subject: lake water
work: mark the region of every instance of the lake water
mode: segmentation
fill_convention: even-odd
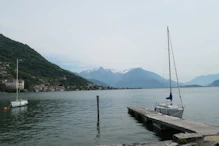
[[[169,89],[141,89],[137,90],[121,90],[99,91],[83,91],[61,92],[28,93],[19,94],[20,97],[29,99],[29,105],[21,108],[14,108],[4,111],[2,107],[10,105],[9,100],[13,99],[17,96],[14,94],[0,93],[0,141],[1,145],[67,145],[72,145],[91,146],[101,144],[113,144],[130,143],[143,142],[158,141],[161,139],[155,133],[147,130],[143,124],[139,122],[129,115],[127,109],[128,106],[143,106],[147,108],[153,109],[155,103],[163,101],[169,94]],[[183,88],[181,92],[182,92],[183,101],[186,106],[184,113],[183,118],[219,126],[219,88]],[[97,116],[96,95],[99,95],[100,99],[100,122],[98,126],[97,122]],[[179,103],[176,89],[173,90],[174,103]]]

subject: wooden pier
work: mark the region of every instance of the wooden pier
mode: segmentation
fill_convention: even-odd
[[[169,140],[170,141],[157,142],[153,142],[143,143],[145,142],[140,143],[128,144],[119,144],[105,145],[96,145],[99,146],[178,146],[177,143],[174,142]]]
[[[192,121],[179,118],[170,116],[164,115],[148,109],[146,109],[143,107],[128,107],[128,112],[138,118],[142,118],[140,119],[144,122],[150,122],[154,124],[155,123],[161,126],[174,129],[186,133],[196,133],[204,136],[213,135],[218,135],[219,133],[219,126],[215,126]]]
[[[192,121],[179,118],[165,115],[156,112],[148,109],[146,109],[143,107],[128,107],[128,112],[134,116],[136,118],[140,120],[144,123],[155,126],[155,128],[162,128],[159,130],[172,130],[177,131],[177,133],[172,135],[172,140],[169,140],[157,142],[141,143],[127,144],[123,144],[101,145],[98,146],[218,146],[219,144],[219,126],[215,126]]]

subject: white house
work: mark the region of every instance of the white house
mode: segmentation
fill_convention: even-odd
[[[5,84],[7,88],[16,89],[16,80],[14,79],[12,80],[7,80],[7,82],[5,82]],[[18,83],[18,89],[24,89],[24,80],[19,80]]]

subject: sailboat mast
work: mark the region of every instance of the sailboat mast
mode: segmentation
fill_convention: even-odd
[[[168,51],[169,65],[169,75],[170,89],[170,94],[172,94],[172,90],[171,79],[171,70],[170,57],[170,42],[169,33],[169,29],[167,26],[167,30],[168,44]]]
[[[18,82],[19,84],[18,79],[18,58],[17,61],[17,69],[16,82],[16,100],[18,100],[18,85],[19,87]]]

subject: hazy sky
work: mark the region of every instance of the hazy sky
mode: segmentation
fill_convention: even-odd
[[[219,21],[218,17],[219,13],[219,0],[125,0],[34,0],[0,0],[0,33],[10,38],[21,42],[27,44],[41,54],[50,61],[66,69],[77,72],[102,66],[105,68],[112,68],[118,70],[123,70],[128,68],[141,67],[147,70],[155,72],[162,76],[167,77],[168,68],[167,55],[167,43],[166,26],[170,26],[170,32],[180,81],[185,82],[197,76],[202,75],[219,73]]]

